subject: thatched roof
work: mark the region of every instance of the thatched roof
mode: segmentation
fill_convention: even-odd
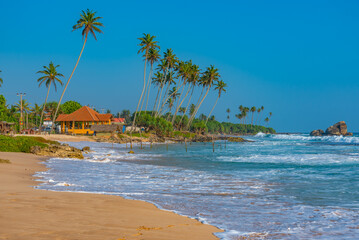
[[[118,125],[92,125],[91,127],[91,131],[102,132],[113,132],[119,130],[121,130],[121,127]]]

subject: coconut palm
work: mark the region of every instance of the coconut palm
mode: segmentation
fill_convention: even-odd
[[[39,126],[39,130],[41,131],[41,128],[45,106],[47,102],[51,86],[52,85],[54,85],[55,91],[57,91],[57,87],[56,83],[59,83],[62,87],[63,83],[59,78],[60,77],[64,77],[63,74],[57,72],[57,68],[61,65],[54,65],[53,62],[50,62],[49,66],[43,66],[43,70],[36,72],[43,75],[42,77],[38,78],[39,86],[40,87],[44,82],[47,89],[47,93],[43,107],[41,114]]]
[[[207,97],[209,91],[213,83],[213,82],[218,81],[219,77],[220,79],[220,74],[218,73],[218,69],[217,69],[212,65],[209,67],[207,67],[206,71],[203,73],[200,81],[203,87],[203,88],[207,87],[207,90],[203,98],[202,98],[195,111],[187,125],[187,129],[189,127],[198,111],[206,97]]]
[[[230,114],[229,116],[230,112],[230,109],[228,107],[226,111],[227,113],[228,115],[227,116],[228,121],[230,118]]]
[[[187,80],[190,82],[192,90],[187,104],[185,112],[187,112],[188,109],[191,102],[192,97],[194,92],[194,90],[198,83],[199,78],[200,70],[198,65],[193,64],[192,67],[191,71],[191,75],[189,79]],[[180,125],[183,119],[184,115],[183,114],[179,124]]]
[[[190,107],[190,112],[189,110],[190,115],[193,115],[194,112],[196,107],[195,104],[191,104]]]
[[[149,34],[145,34],[144,32],[143,37],[137,39],[140,40],[139,46],[141,47],[138,52],[138,54],[141,53],[145,52],[144,59],[145,57],[144,72],[143,86],[142,90],[138,103],[136,110],[134,114],[133,124],[131,130],[131,134],[133,130],[136,120],[137,113],[146,87],[146,69],[148,57],[148,53],[150,48],[152,48],[156,49],[160,47],[157,44],[158,42],[154,40],[156,37]]]
[[[1,87],[3,83],[3,80],[0,76],[0,87]],[[0,72],[2,72],[1,69]]]
[[[252,114],[251,120],[251,124],[253,127],[253,120],[254,112],[256,111],[256,107],[254,105],[253,108],[252,106],[250,110]]]
[[[227,85],[224,81],[220,80],[215,83],[215,90],[218,90],[218,95],[216,101],[209,114],[208,115],[206,122],[207,125],[207,123],[209,118],[217,103],[219,98],[221,97],[222,92],[226,92],[226,89],[224,89],[228,86]]]
[[[169,90],[170,86],[174,81],[174,75],[172,71],[177,63],[178,59],[175,54],[174,54],[172,49],[167,49],[164,53],[164,65],[160,67],[165,66],[163,72],[164,70],[164,77],[163,81],[167,84],[163,84],[160,92],[160,96],[156,111],[156,116],[160,115],[160,113],[168,99],[167,94]],[[167,85],[165,92],[162,96],[162,93],[163,89],[165,85]],[[163,100],[162,98],[163,95]]]
[[[257,109],[257,117],[255,121],[255,125],[257,125],[259,118],[261,110],[261,109],[259,106]]]
[[[159,50],[156,48],[150,48],[148,53],[148,57],[147,57],[151,67],[150,68],[150,72],[147,85],[146,88],[148,89],[145,93],[145,97],[147,92],[147,97],[146,102],[145,111],[147,111],[147,109],[149,98],[151,87],[151,85],[152,81],[151,81],[153,69],[153,64],[158,61],[159,61],[160,57]],[[141,108],[142,110],[142,105]],[[144,103],[144,100],[143,101]]]
[[[176,82],[175,80],[177,77],[173,71],[170,71],[165,78],[165,84],[167,85],[165,93],[167,95],[163,96],[163,101],[166,101],[163,103],[166,103],[167,102],[169,98],[171,98],[173,94],[176,94],[176,96],[178,95],[177,92],[178,90],[175,86],[175,91],[171,91],[169,88],[172,84],[176,84]],[[162,115],[164,110],[164,105],[162,102],[162,105],[157,113],[157,116]]]
[[[266,122],[266,126],[268,126],[269,118],[267,116],[267,119],[266,117],[264,121]]]
[[[38,117],[40,115],[42,110],[41,111],[41,106],[39,106],[39,105],[35,103],[33,109],[32,114],[34,114],[35,122],[35,126],[38,126],[37,122],[38,122],[37,116]]]
[[[185,114],[186,110],[186,108],[182,107],[179,109],[179,113],[183,115]]]
[[[172,119],[172,124],[173,124],[176,117],[176,115],[191,89],[191,84],[188,88],[185,95],[182,100],[181,102],[180,100],[181,98],[184,90],[187,84],[191,82],[190,79],[191,81],[192,62],[190,61],[186,61],[188,62],[180,62],[178,68],[178,73],[179,75],[182,79],[182,90],[179,97],[179,101],[177,103],[176,109]]]
[[[103,18],[101,17],[96,17],[96,13],[91,10],[87,9],[86,11],[82,11],[82,14],[80,14],[80,18],[74,26],[72,31],[74,31],[78,29],[82,29],[82,38],[84,39],[83,46],[74,68],[64,88],[56,109],[55,113],[53,117],[53,122],[55,122],[55,119],[62,101],[64,95],[67,89],[69,83],[76,69],[83,52],[84,49],[88,38],[88,34],[91,33],[93,37],[97,40],[96,35],[96,33],[103,33],[101,29],[98,27],[103,27],[103,25],[99,20]]]
[[[171,110],[173,106],[174,102],[173,98],[169,98],[171,99],[168,99],[167,103],[165,104],[167,104],[169,109],[169,113],[167,117],[167,120],[168,122],[171,114]]]

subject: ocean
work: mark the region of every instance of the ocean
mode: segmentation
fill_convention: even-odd
[[[216,142],[214,153],[212,143],[187,143],[187,152],[184,144],[167,144],[144,145],[144,149],[134,146],[135,154],[129,154],[125,144],[96,143],[84,142],[67,144],[80,148],[90,146],[93,152],[86,154],[84,160],[52,158],[45,163],[50,170],[36,174],[44,181],[36,188],[58,191],[85,192],[118,195],[126,198],[144,200],[152,203],[162,209],[170,210],[183,215],[198,219],[199,221],[217,226],[226,231],[215,234],[221,239],[291,239],[359,239],[359,136],[347,137],[312,137],[307,134],[275,135],[259,133],[259,135],[244,137],[255,142],[240,143]]]

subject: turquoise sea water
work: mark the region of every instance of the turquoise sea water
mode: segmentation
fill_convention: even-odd
[[[216,235],[223,239],[237,239],[244,236],[254,239],[359,239],[359,137],[311,137],[305,134],[285,135],[273,135],[259,134],[247,139],[255,141],[250,143],[232,143],[216,142],[214,154],[212,144],[196,143],[189,144],[187,153],[184,144],[171,144],[167,149],[165,144],[154,145],[152,149],[147,145],[141,151],[136,145],[135,150],[136,154],[128,154],[125,145],[101,143],[93,143],[83,142],[70,144],[77,147],[90,146],[94,152],[87,154],[85,160],[59,159],[51,159],[46,164],[51,170],[37,174],[45,179],[39,188],[48,190],[90,192],[118,195],[128,198],[145,200],[153,203],[161,208],[171,210],[179,213],[222,228],[226,231]]]

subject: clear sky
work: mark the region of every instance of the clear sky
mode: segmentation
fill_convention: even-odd
[[[138,38],[145,32],[157,36],[162,51],[171,48],[180,59],[193,61],[203,69],[211,64],[218,68],[223,79],[228,85],[228,91],[220,100],[214,112],[217,118],[223,122],[226,118],[225,108],[231,108],[233,121],[239,105],[252,106],[264,106],[266,111],[274,112],[270,125],[279,131],[298,131],[307,132],[313,129],[324,128],[341,120],[346,120],[350,131],[359,132],[359,30],[359,1],[275,1],[100,1],[10,1],[0,0],[0,20],[2,24],[0,42],[0,68],[4,83],[0,90],[11,105],[19,100],[15,92],[26,92],[29,103],[43,103],[46,93],[46,88],[38,88],[36,72],[51,61],[60,65],[59,71],[68,77],[76,61],[82,46],[81,31],[70,32],[82,9],[91,8],[103,17],[104,34],[98,35],[98,41],[89,39],[82,58],[66,93],[64,100],[75,100],[84,105],[91,105],[97,108],[108,108],[115,112],[125,109],[135,110],[143,79],[143,60],[137,53]],[[212,92],[199,112],[208,113],[216,98],[216,93]],[[57,93],[51,91],[50,100],[58,101],[62,89]]]

